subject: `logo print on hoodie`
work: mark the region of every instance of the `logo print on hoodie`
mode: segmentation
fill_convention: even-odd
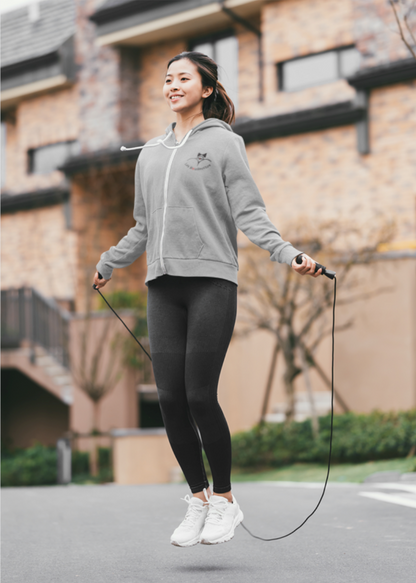
[[[185,163],[185,164],[189,169],[194,170],[203,170],[209,168],[211,165],[211,160],[207,158],[206,159],[207,154],[198,153],[197,157],[188,159]]]

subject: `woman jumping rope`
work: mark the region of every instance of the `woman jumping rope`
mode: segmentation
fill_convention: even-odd
[[[302,252],[283,239],[268,217],[263,199],[251,175],[243,139],[230,128],[235,116],[233,103],[218,79],[218,65],[202,52],[181,52],[169,61],[162,93],[176,120],[167,127],[165,135],[151,139],[144,146],[135,166],[135,198],[133,215],[136,223],[119,242],[101,255],[94,278],[95,287],[102,288],[111,279],[113,269],[128,266],[146,251],[148,271],[145,283],[148,287],[147,313],[150,348],[160,407],[169,442],[192,493],[182,499],[189,503],[185,518],[172,534],[171,544],[182,547],[203,544],[215,544],[229,541],[244,515],[231,490],[231,440],[228,425],[217,399],[217,389],[220,373],[235,325],[237,304],[237,233],[240,228],[254,244],[269,251],[271,260],[288,264],[299,274],[318,277],[322,270],[315,272],[315,261],[304,253],[300,265],[295,260]],[[212,471],[213,489],[212,494],[203,463],[202,446]]]

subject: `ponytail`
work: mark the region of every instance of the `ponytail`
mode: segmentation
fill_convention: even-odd
[[[235,108],[233,103],[222,84],[218,80],[218,66],[213,59],[202,53],[194,51],[184,51],[170,60],[167,69],[172,62],[186,58],[195,64],[201,77],[203,87],[213,87],[213,91],[208,97],[204,99],[203,108],[204,119],[213,118],[221,119],[230,125],[235,121]]]

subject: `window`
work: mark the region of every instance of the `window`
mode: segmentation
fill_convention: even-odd
[[[52,172],[59,166],[63,164],[69,157],[77,155],[80,151],[80,145],[78,141],[70,141],[66,142],[61,142],[34,149],[30,149],[28,152],[28,173],[44,174]]]
[[[5,122],[1,122],[1,186],[3,187],[6,181],[6,124]]]
[[[359,69],[361,58],[360,52],[354,47],[346,47],[290,60],[277,64],[278,80],[278,89],[281,91],[295,91],[312,86],[331,82],[352,75]]]
[[[238,40],[236,36],[228,31],[220,35],[196,39],[190,43],[189,50],[197,51],[205,54],[212,58],[218,65],[218,72],[219,80],[224,86],[234,104],[236,111],[238,107]]]

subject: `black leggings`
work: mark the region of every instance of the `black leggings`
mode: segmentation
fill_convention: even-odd
[[[217,399],[217,389],[220,373],[235,325],[237,306],[237,285],[227,280],[208,277],[184,277],[165,275],[148,282],[148,326],[151,355],[161,411],[169,442],[192,492],[195,493],[209,487],[202,456],[203,447],[210,465],[214,485],[213,489],[217,494],[231,491],[230,475],[231,471],[231,440],[228,425]]]

